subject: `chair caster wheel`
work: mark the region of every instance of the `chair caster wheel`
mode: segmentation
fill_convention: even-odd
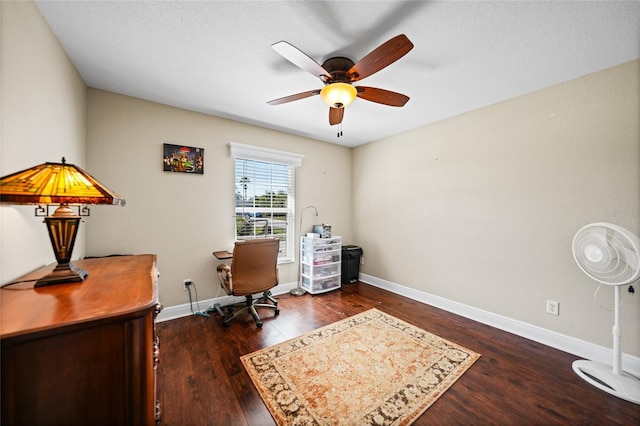
[[[264,323],[261,322],[257,323],[257,328],[262,328],[263,324]]]
[[[277,309],[275,311],[275,315],[279,315],[280,311],[281,310]]]
[[[223,326],[226,328],[228,328],[230,325],[231,324],[227,322],[223,322]]]

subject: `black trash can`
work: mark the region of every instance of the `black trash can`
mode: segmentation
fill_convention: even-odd
[[[360,259],[363,253],[363,251],[361,247],[353,245],[344,245],[342,248],[342,261],[341,270],[342,284],[355,283],[358,281],[359,273]]]

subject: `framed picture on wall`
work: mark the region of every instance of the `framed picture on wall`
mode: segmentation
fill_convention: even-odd
[[[191,147],[180,145],[166,144],[165,142],[163,151],[164,155],[163,167],[164,171],[188,173],[203,174],[204,170],[204,149],[202,148]]]

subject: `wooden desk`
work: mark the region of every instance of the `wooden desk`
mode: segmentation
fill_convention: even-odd
[[[226,250],[222,250],[224,251],[214,251],[213,254],[217,259],[222,260],[228,260],[233,258],[233,253]]]
[[[156,255],[139,255],[89,259],[73,262],[90,273],[84,282],[53,285],[34,289],[31,281],[0,289],[1,389],[1,424],[20,425],[74,424],[111,425],[119,424],[152,425],[159,419],[159,405],[156,399],[156,367],[158,360],[159,344],[155,332],[155,317],[160,311],[157,294]],[[53,269],[51,264],[26,275],[18,280],[36,280]]]

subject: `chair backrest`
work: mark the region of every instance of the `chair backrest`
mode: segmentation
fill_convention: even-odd
[[[279,248],[280,243],[278,239],[268,238],[266,239],[261,239],[241,241],[237,241],[234,246],[233,256],[231,266],[231,272],[233,284],[233,295],[245,295],[263,292],[277,285],[278,284],[277,263]]]

